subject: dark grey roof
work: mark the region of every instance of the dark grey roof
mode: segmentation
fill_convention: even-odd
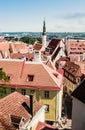
[[[71,95],[79,100],[84,103],[85,103],[85,77],[80,84],[78,86],[72,93]]]

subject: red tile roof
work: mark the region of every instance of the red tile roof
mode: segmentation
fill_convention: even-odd
[[[3,69],[6,73],[6,74],[10,75],[10,74],[12,75],[12,79],[8,82],[7,83],[5,82],[0,81],[0,84],[4,84],[5,86],[5,84],[9,86],[29,88],[39,89],[56,90],[60,90],[62,86],[63,77],[62,73],[61,75],[58,71],[52,69],[46,65],[42,63],[28,62],[26,62],[22,60],[12,60],[8,59],[6,60],[2,59],[4,60],[0,60],[0,67],[4,68]],[[34,77],[34,78],[32,82],[28,81],[27,80],[28,75],[33,75]]]
[[[28,53],[28,49],[27,44],[26,44],[22,42],[15,42],[11,44],[12,50],[13,48],[13,53],[19,53],[17,52],[24,53]]]
[[[20,53],[11,53],[10,57],[13,59],[21,59],[25,57],[27,61],[32,61],[34,57],[34,53],[22,53],[24,54]]]
[[[54,50],[55,50],[57,46],[59,46],[61,39],[55,38],[53,38],[50,42],[47,47],[50,48],[52,48],[51,53],[52,54]]]
[[[79,54],[79,55],[85,53],[85,40],[67,40],[67,44],[66,47],[67,45],[67,50],[68,56],[72,55],[76,54],[74,55]]]
[[[76,64],[80,66],[81,70],[81,73],[85,75],[85,62],[76,62]]]
[[[63,69],[71,74],[76,77],[80,77],[81,75],[81,71],[80,66],[72,62],[68,61],[67,63],[66,61],[65,67],[64,65]]]
[[[10,44],[9,42],[4,42],[6,41],[0,43],[0,51],[2,51],[4,57],[4,53],[5,55],[6,53],[9,58],[10,56],[9,48]]]
[[[59,67],[60,64],[62,68],[64,67],[67,61],[68,61],[70,60],[66,57],[62,57],[58,59],[55,64],[56,68],[60,68]]]
[[[36,128],[36,130],[59,130],[53,126],[49,125],[49,124],[41,122],[39,122]]]
[[[0,119],[2,119],[1,125],[3,126],[0,126],[0,127],[4,127],[4,129],[2,130],[7,130],[7,129],[11,130],[10,126],[11,127],[13,127],[14,128],[10,120],[10,116],[12,115],[16,115],[21,118],[24,117],[25,117],[26,121],[25,119],[25,123],[29,120],[30,120],[31,115],[23,108],[22,103],[25,102],[29,105],[29,100],[26,99],[28,98],[16,92],[13,93],[2,99],[0,99],[0,113],[4,114],[3,115],[3,116],[4,117],[0,116]]]
[[[17,92],[15,92],[1,99],[0,100],[0,130],[15,130],[15,128],[14,128],[12,123],[14,122],[12,121],[19,123],[20,123],[21,118],[24,117],[25,121],[24,119],[23,125],[28,121],[30,120],[31,116],[23,106],[22,104],[25,102],[30,108],[30,101],[28,97],[24,96]],[[43,106],[36,101],[34,103],[35,108],[34,106],[35,111],[36,109],[35,113]]]
[[[33,48],[35,49],[33,50],[37,50],[37,51],[41,49],[42,48],[42,44],[34,44]]]

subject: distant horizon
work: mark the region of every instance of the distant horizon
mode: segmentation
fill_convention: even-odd
[[[43,32],[35,31],[7,31],[9,32],[2,31],[4,32],[0,32],[0,34],[3,33],[41,33]],[[78,32],[72,32],[68,31],[70,32],[45,32],[48,33],[85,33],[85,32],[81,31],[83,32],[76,31]]]

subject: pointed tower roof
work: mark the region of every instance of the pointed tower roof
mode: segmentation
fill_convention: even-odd
[[[46,35],[46,28],[45,19],[43,22],[43,31],[42,35]]]

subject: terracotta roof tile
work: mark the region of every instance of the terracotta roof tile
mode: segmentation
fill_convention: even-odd
[[[39,122],[36,128],[36,130],[59,130],[56,128],[55,127],[43,122]]]
[[[76,64],[72,62],[68,61],[69,62],[66,62],[65,66],[62,68],[65,70],[76,77],[76,76],[80,77],[81,75],[81,70],[79,66],[79,65]]]
[[[13,53],[9,56],[13,59],[23,59],[25,57],[27,61],[33,60],[34,57],[34,53],[22,53],[24,54],[20,53]]]
[[[62,83],[63,75],[58,72],[57,71],[52,69],[46,65],[42,63],[28,62],[23,61],[19,60],[12,60],[8,59],[10,60],[0,60],[0,67],[4,68],[2,69],[7,73],[5,74],[10,74],[12,75],[12,79],[8,82],[7,83],[0,81],[0,83],[5,85],[5,84],[7,85],[8,83],[9,86],[22,87],[28,88],[33,87],[35,89],[45,89],[49,90],[49,89],[53,90],[57,90],[61,89]],[[33,81],[31,81],[31,82],[27,80],[29,75],[33,75],[34,77]]]
[[[12,122],[10,121],[11,119],[11,115],[18,115],[16,116],[23,118],[21,117],[25,117],[25,119],[26,119],[24,123],[25,123],[30,119],[31,115],[23,108],[22,103],[25,102],[29,105],[29,99],[27,102],[27,98],[24,96],[16,92],[13,93],[2,99],[0,99],[0,112],[4,113],[3,114],[3,117],[0,116],[0,119],[3,118],[2,121],[3,119],[2,124],[3,125],[1,126],[6,127],[5,129],[2,130],[5,130],[9,128],[11,130],[10,126],[11,127],[14,129]]]
[[[24,53],[28,53],[28,49],[27,44],[26,44],[22,42],[15,42],[11,44],[13,51],[13,53],[19,53],[17,52]]]
[[[76,54],[74,55],[78,54],[82,54],[85,53],[85,40],[67,40],[67,52],[69,56],[72,55]]]
[[[34,44],[33,48],[34,46],[34,50],[40,50],[42,48],[42,44]]]
[[[13,127],[13,123],[20,123],[20,121],[22,118],[23,116],[25,120],[24,120],[23,124],[24,124],[28,121],[29,121],[31,117],[30,112],[29,114],[25,108],[24,108],[22,104],[25,102],[29,107],[30,109],[30,98],[27,97],[20,94],[21,93],[15,92],[9,95],[4,98],[0,99],[0,128],[3,130],[9,130],[7,129],[11,130],[15,130],[14,125]],[[34,107],[35,111],[35,114],[42,106],[43,105],[39,104],[36,100],[34,104],[32,104],[36,107]]]

